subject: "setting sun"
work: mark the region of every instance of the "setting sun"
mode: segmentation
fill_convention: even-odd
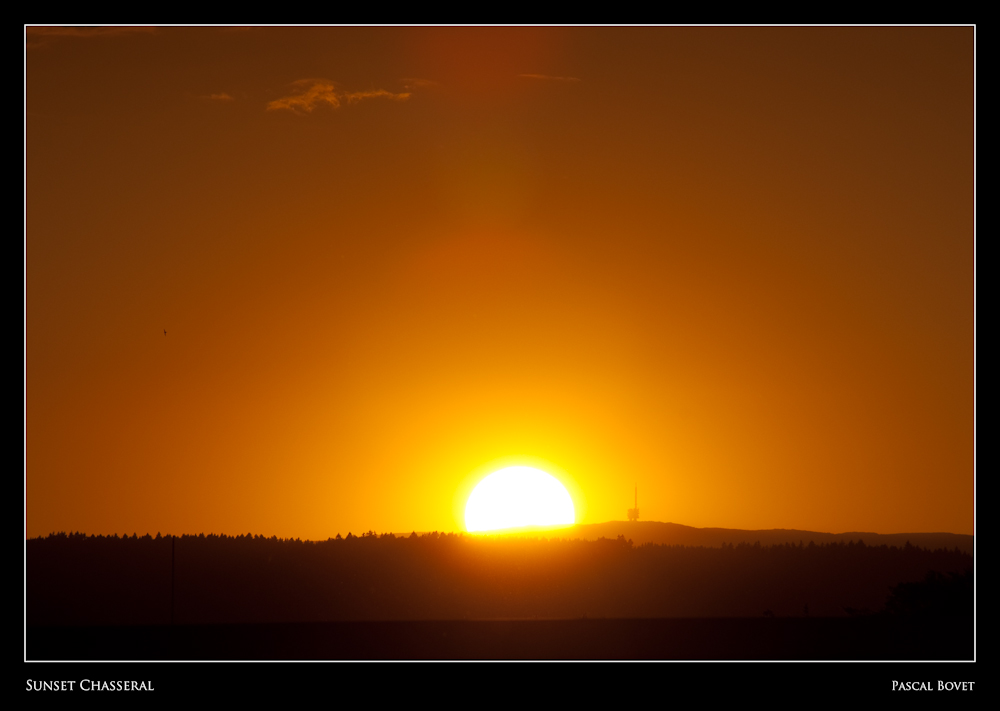
[[[488,531],[531,526],[547,526],[572,525],[575,521],[575,512],[572,500],[567,490],[559,480],[547,473],[535,468],[523,466],[512,466],[492,473],[479,482],[468,499],[465,512],[466,529],[470,532]]]

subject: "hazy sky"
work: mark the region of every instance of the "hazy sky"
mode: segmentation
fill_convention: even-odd
[[[568,483],[582,522],[623,519],[637,484],[642,518],[706,527],[974,532],[974,28],[954,28],[28,28],[26,35],[26,533],[245,533],[314,538],[364,531],[459,530],[464,499],[476,477],[504,463],[542,466]]]

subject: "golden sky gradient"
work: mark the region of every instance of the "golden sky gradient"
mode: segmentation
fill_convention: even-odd
[[[974,28],[883,28],[28,28],[26,34],[26,533],[255,533],[316,539],[359,531],[459,530],[469,482],[495,464],[542,465],[568,483],[583,523],[624,519],[637,484],[642,518],[705,527],[974,532],[975,142]]]

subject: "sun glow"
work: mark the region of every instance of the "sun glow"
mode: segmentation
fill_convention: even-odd
[[[480,481],[468,498],[465,511],[465,525],[469,532],[487,531],[534,526],[548,526],[571,525],[575,522],[575,510],[571,496],[561,482],[550,474],[536,468],[523,466],[512,466],[494,472]]]

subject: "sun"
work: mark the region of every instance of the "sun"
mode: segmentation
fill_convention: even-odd
[[[525,466],[513,466],[496,471],[482,479],[469,496],[465,510],[465,525],[468,532],[478,532],[534,526],[550,526],[571,525],[575,523],[575,510],[571,496],[559,480],[542,470]]]

